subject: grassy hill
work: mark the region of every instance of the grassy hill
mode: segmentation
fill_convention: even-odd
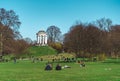
[[[28,50],[31,55],[36,56],[50,55],[58,54],[56,53],[58,52],[54,49],[48,46],[33,46],[28,49]]]

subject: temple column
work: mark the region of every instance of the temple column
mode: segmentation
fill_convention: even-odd
[[[37,45],[39,43],[38,40],[38,35],[36,36],[37,40]]]
[[[44,36],[44,46],[45,44],[45,34]]]
[[[43,46],[47,45],[47,35],[44,31],[40,31],[36,34],[37,36],[36,35],[37,39],[37,45],[39,46]]]
[[[41,45],[41,34],[39,37],[39,42]]]
[[[41,34],[41,46],[43,43],[43,36]]]
[[[47,44],[47,36],[45,36],[45,44]]]
[[[39,43],[39,35],[38,37],[38,45]]]
[[[44,40],[45,42],[44,36],[43,34],[43,46],[44,44]]]
[[[38,37],[38,45],[39,43],[39,35]]]

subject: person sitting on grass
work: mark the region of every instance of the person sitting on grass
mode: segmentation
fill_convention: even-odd
[[[47,64],[45,68],[45,70],[52,70],[52,64]]]
[[[80,63],[80,67],[85,67],[85,64],[82,60]]]
[[[57,63],[56,70],[61,70],[61,66],[62,65],[58,64]]]
[[[78,60],[78,64],[80,64],[80,67],[85,67],[85,65],[84,61]]]

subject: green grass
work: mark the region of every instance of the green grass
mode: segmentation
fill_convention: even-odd
[[[33,46],[28,49],[28,50],[30,53],[31,54],[34,56],[38,56],[49,55],[57,54],[57,51],[54,49],[48,46]]]
[[[45,66],[46,62],[43,62],[33,63],[30,61],[17,61],[19,62],[15,64],[12,62],[4,63],[0,63],[0,81],[120,81],[120,63],[112,63],[92,62],[86,62],[86,67],[84,68],[80,67],[79,64],[75,63],[61,63],[62,66],[67,65],[72,67],[70,68],[60,70],[62,71],[57,71],[54,69],[51,71],[44,71]],[[55,68],[56,64],[57,63],[53,63],[53,67]]]

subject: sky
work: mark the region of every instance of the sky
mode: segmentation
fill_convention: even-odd
[[[0,0],[0,8],[4,8],[7,10],[14,10],[17,15],[19,15],[19,18],[22,24],[21,25],[19,30],[24,39],[25,38],[27,37],[33,39],[31,40],[36,40],[36,34],[39,30],[43,30],[46,31],[48,27],[54,25],[61,29],[62,34],[64,34],[68,32],[70,27],[76,23],[77,21],[80,22],[80,21],[84,23],[89,22],[96,21],[97,19],[104,18],[110,18],[113,22],[113,24],[120,24],[120,0]]]

